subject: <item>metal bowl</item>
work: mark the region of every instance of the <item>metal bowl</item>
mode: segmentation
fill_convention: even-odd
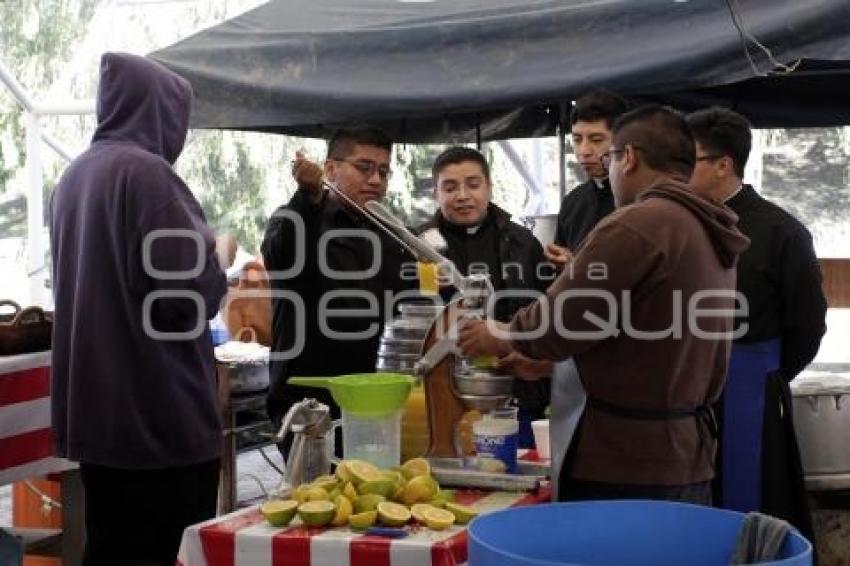
[[[471,395],[463,394],[459,394],[458,396],[467,408],[482,411],[487,411],[506,406],[510,401],[512,395],[494,396]]]
[[[507,375],[500,375],[482,371],[466,373],[456,373],[453,378],[453,383],[455,391],[462,395],[489,396],[511,396],[514,377]]]

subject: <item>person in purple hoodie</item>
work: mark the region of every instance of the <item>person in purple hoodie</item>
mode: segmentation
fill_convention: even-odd
[[[86,507],[85,565],[174,565],[183,528],[215,515],[222,437],[217,406],[213,351],[207,321],[215,315],[227,287],[222,267],[231,264],[235,246],[231,236],[214,237],[194,196],[171,167],[185,145],[193,90],[187,81],[156,63],[134,55],[107,53],[101,59],[97,106],[97,128],[89,148],[68,166],[51,198],[49,216],[55,306],[52,359],[52,417],[57,454],[80,463]]]

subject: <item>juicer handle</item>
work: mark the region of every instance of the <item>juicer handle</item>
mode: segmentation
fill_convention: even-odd
[[[304,401],[297,403],[292,405],[284,417],[280,428],[274,438],[274,443],[280,444],[284,440],[290,429],[293,420],[295,416],[301,408],[304,402]]]

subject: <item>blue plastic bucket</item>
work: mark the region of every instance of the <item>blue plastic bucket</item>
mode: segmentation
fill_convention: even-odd
[[[469,566],[542,566],[546,565],[619,566],[643,565],[652,566],[725,566],[729,564],[744,515],[740,513],[694,505],[657,501],[634,501],[630,500],[548,504],[507,509],[478,517],[469,527]],[[810,566],[812,562],[812,545],[793,529],[783,547],[780,560],[767,563],[773,566]]]

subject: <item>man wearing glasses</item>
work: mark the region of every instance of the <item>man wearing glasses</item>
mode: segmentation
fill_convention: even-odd
[[[618,117],[628,110],[627,102],[619,96],[606,90],[596,90],[578,99],[570,115],[572,146],[578,163],[588,178],[586,182],[579,185],[567,194],[563,200],[559,211],[555,242],[546,246],[545,257],[558,268],[562,268],[570,259],[580,244],[600,220],[615,210],[607,168],[601,166],[600,155],[611,146],[613,124]]]
[[[267,406],[272,422],[278,422],[292,404],[306,397],[313,397],[330,406],[336,418],[340,411],[328,393],[323,390],[286,384],[289,376],[330,376],[374,371],[387,296],[413,286],[401,279],[402,263],[414,260],[382,232],[374,228],[350,202],[362,207],[371,200],[381,200],[386,195],[392,142],[381,132],[371,128],[336,131],[329,140],[326,159],[321,167],[298,152],[291,171],[299,186],[291,200],[272,215],[261,247],[273,291],[291,293],[289,297],[273,296],[271,383]],[[323,188],[323,181],[334,185],[347,199]]]
[[[759,511],[788,520],[811,540],[813,535],[804,481],[791,415],[792,401],[788,384],[815,357],[825,330],[826,303],[822,289],[822,279],[811,236],[801,223],[778,206],[764,199],[749,185],[743,183],[744,170],[751,147],[751,130],[746,118],[728,109],[710,108],[688,115],[688,122],[696,139],[697,164],[690,185],[694,191],[709,199],[724,203],[739,216],[738,227],[751,241],[751,247],[741,255],[738,267],[737,288],[748,300],[748,315],[737,322],[747,324],[746,334],[734,342],[720,416],[721,434],[716,503],[720,506],[742,512]]]
[[[661,499],[710,505],[716,432],[709,406],[719,397],[727,367],[733,317],[736,258],[748,242],[735,227],[736,217],[726,208],[694,195],[687,187],[695,162],[694,140],[683,117],[666,107],[646,106],[623,115],[614,125],[612,147],[604,154],[617,210],[600,222],[577,251],[570,270],[562,272],[542,297],[515,315],[509,327],[472,321],[461,330],[459,345],[466,356],[504,355],[514,350],[532,358],[571,364],[564,372],[554,372],[551,425],[553,476],[558,478],[558,497],[563,500],[632,498]],[[562,421],[556,401],[559,380],[577,378],[587,393],[583,417],[574,435],[552,424]],[[600,277],[596,266],[606,266],[606,276]],[[711,315],[699,314],[715,308]]]

